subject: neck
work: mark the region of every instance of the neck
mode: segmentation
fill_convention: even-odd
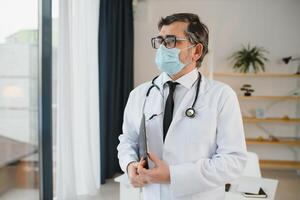
[[[181,71],[176,74],[172,76],[171,77],[172,80],[174,81],[178,79],[186,74],[187,74],[196,68],[194,65],[192,65],[184,67]]]

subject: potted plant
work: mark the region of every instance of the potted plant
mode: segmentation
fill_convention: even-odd
[[[253,87],[249,84],[244,84],[241,89],[241,91],[244,91],[244,96],[251,96],[251,95],[254,91],[255,90],[251,88]]]
[[[255,47],[250,47],[250,44],[246,47],[243,45],[241,50],[238,51],[233,53],[228,59],[232,60],[233,62],[233,67],[235,71],[240,71],[238,72],[246,73],[252,70],[256,73],[260,71],[260,70],[265,71],[265,62],[269,60],[265,57],[265,53],[268,53],[268,51],[261,47],[253,46]]]

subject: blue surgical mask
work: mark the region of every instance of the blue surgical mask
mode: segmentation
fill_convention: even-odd
[[[157,66],[159,70],[165,72],[169,75],[173,75],[177,73],[182,70],[185,66],[189,64],[185,64],[180,61],[179,56],[181,50],[177,48],[173,48],[169,49],[164,46],[165,45],[159,45],[161,46],[157,49],[155,61]],[[193,45],[186,48],[187,49],[188,49],[195,46]]]

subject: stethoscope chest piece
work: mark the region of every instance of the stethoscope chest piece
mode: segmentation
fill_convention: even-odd
[[[195,112],[194,108],[188,108],[185,113],[187,117],[192,118],[196,117],[195,116]]]

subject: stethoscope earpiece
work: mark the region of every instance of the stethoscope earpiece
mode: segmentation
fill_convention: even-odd
[[[195,112],[194,108],[188,108],[185,113],[187,117],[192,118],[196,117],[195,116]]]

